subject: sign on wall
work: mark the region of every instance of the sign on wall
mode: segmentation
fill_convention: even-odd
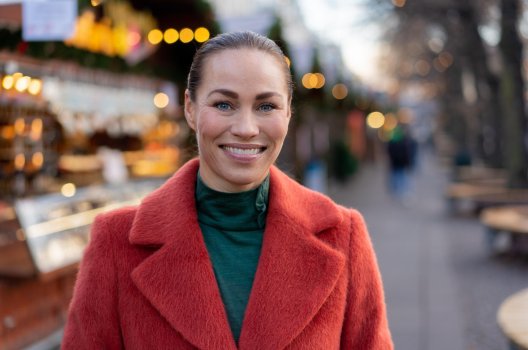
[[[24,41],[62,41],[72,36],[74,32],[77,15],[77,0],[24,0],[22,3],[22,33]]]

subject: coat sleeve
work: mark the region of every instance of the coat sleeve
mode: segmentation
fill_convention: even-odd
[[[91,227],[91,239],[85,251],[75,285],[73,297],[69,309],[68,319],[65,328],[61,349],[68,350],[73,349],[78,350],[87,349],[118,349],[123,348],[121,339],[118,314],[117,289],[116,273],[113,253],[115,245],[111,238],[112,234],[107,228],[104,216],[99,215]]]
[[[347,302],[341,340],[341,349],[388,350],[393,350],[393,345],[388,325],[381,277],[373,248],[363,217],[356,210],[350,210],[351,226],[349,256],[348,262],[349,276]]]

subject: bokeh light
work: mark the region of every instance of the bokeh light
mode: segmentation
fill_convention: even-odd
[[[18,170],[23,170],[25,165],[25,155],[21,153],[20,153],[16,155],[14,161],[15,169]]]
[[[308,89],[319,89],[323,87],[325,83],[325,78],[323,74],[319,73],[306,73],[302,78],[301,82],[304,87]]]
[[[398,121],[394,113],[387,113],[385,116],[385,121],[383,125],[383,129],[386,131],[390,131],[394,129],[398,125]]]
[[[72,197],[75,195],[76,191],[76,186],[72,183],[65,183],[61,188],[61,192],[63,196],[68,197]]]
[[[29,86],[31,79],[29,76],[23,76],[23,77],[18,79],[15,83],[15,89],[20,92],[24,92]]]
[[[371,112],[367,117],[367,125],[372,128],[375,129],[381,128],[384,125],[385,121],[385,117],[381,112],[377,111],[373,112]]]
[[[310,89],[312,88],[310,82],[310,78],[312,74],[313,73],[308,73],[304,74],[301,81],[304,88]]]
[[[160,43],[163,39],[163,33],[158,29],[152,29],[148,34],[147,38],[150,43],[154,45],[156,45]]]
[[[2,87],[7,90],[11,89],[14,85],[14,80],[13,76],[9,75],[5,75],[2,81]]]
[[[18,118],[15,120],[14,127],[15,133],[18,135],[23,135],[25,131],[25,120],[22,118]]]
[[[332,89],[332,93],[333,97],[339,100],[345,99],[347,97],[348,93],[348,89],[346,85],[341,83],[337,83],[339,84],[334,85]]]
[[[440,64],[446,68],[450,66],[453,62],[453,56],[448,52],[443,52],[438,56],[438,60]]]
[[[42,152],[38,152],[34,153],[31,160],[33,165],[37,168],[41,168],[43,164],[44,160],[44,158]]]
[[[154,105],[158,108],[165,108],[169,103],[169,99],[168,95],[162,92],[158,92],[154,97]]]
[[[430,72],[431,66],[427,61],[423,60],[420,60],[415,63],[415,70],[418,74],[422,76],[426,76]]]
[[[30,84],[29,82],[28,92],[33,95],[37,95],[41,92],[42,88],[42,81],[39,79],[31,79]]]
[[[38,118],[32,121],[31,125],[30,138],[35,141],[39,140],[41,138],[42,134],[43,127],[43,123],[42,119]]]
[[[183,43],[187,43],[191,42],[194,38],[194,33],[191,29],[187,28],[183,28],[182,30],[181,28],[180,34],[179,32],[181,42]]]
[[[200,27],[196,29],[194,33],[194,37],[196,41],[201,43],[206,41],[209,40],[210,36],[210,33],[208,29],[203,27]]]
[[[317,80],[316,85],[315,83],[315,88],[318,89],[322,88],[325,84],[325,78],[323,74],[321,73],[316,73],[314,74]]]
[[[179,38],[179,34],[177,30],[173,28],[170,28],[166,29],[163,35],[163,37],[164,41],[168,44],[172,44],[176,42]]]

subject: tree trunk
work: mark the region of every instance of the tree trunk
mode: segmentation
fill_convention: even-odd
[[[488,64],[488,57],[483,40],[478,31],[479,23],[476,6],[480,5],[478,4],[468,4],[462,12],[462,24],[465,28],[466,36],[465,50],[469,60],[469,67],[474,74],[477,94],[477,110],[479,122],[479,150],[480,156],[486,164],[495,167],[503,167],[501,144],[499,90],[499,84],[498,79],[491,71]]]
[[[523,46],[517,30],[517,25],[520,9],[520,2],[516,0],[501,0],[501,38],[499,46],[502,54],[502,71],[500,84],[504,150],[504,159],[509,178],[509,185],[516,188],[521,187],[528,187],[528,172],[526,139],[527,127],[524,97],[524,84],[522,72],[522,66]]]

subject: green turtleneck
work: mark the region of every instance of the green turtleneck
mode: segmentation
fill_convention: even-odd
[[[216,191],[206,186],[198,175],[196,190],[196,197],[198,220],[211,261],[233,335],[237,343],[239,338],[245,311],[251,290],[260,254],[266,218],[269,187],[269,175],[257,189],[238,193],[226,193]]]

